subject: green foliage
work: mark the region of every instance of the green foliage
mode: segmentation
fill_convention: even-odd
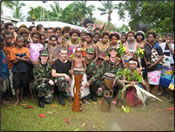
[[[128,11],[130,19],[129,26],[130,26],[132,30],[136,30],[136,28],[137,24],[142,23],[149,24],[150,27],[154,30],[161,33],[164,32],[173,32],[174,30],[174,2],[172,1],[136,1],[130,0],[132,1],[126,1],[124,4],[123,2],[118,4],[118,12],[120,16],[121,20],[125,18],[125,11]]]
[[[136,52],[136,56],[139,57],[139,55],[142,59],[144,56],[144,49],[141,49],[140,47],[138,48],[137,48]]]
[[[125,48],[122,43],[121,41],[120,44],[120,45],[118,49],[118,55],[121,57],[124,53],[126,49]]]
[[[111,19],[111,15],[113,11],[113,10],[117,9],[117,6],[116,5],[111,2],[113,1],[107,1],[105,2],[106,1],[101,2],[103,7],[104,8],[99,8],[101,7],[97,8],[100,12],[101,10],[101,15],[109,14],[108,15],[108,23],[110,23]]]

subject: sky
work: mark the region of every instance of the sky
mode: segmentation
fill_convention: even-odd
[[[24,2],[26,6],[22,8],[22,11],[24,15],[27,15],[27,13],[30,9],[30,7],[34,7],[41,6],[45,7],[45,8],[50,10],[52,9],[48,6],[51,4],[53,4],[53,1],[48,1],[45,3],[44,3],[41,1],[22,1]],[[87,1],[87,3],[88,7],[90,5],[94,5],[96,9],[93,13],[93,17],[97,18],[97,19],[102,21],[107,22],[107,15],[100,15],[100,11],[96,8],[101,7],[103,7],[101,3],[102,2],[96,1]],[[117,10],[114,10],[112,14],[112,18],[111,23],[117,26],[117,27],[121,27],[123,24],[128,25],[129,18],[128,18],[126,14],[126,19],[123,21],[119,19],[119,14],[118,16]],[[74,2],[75,1],[58,1],[60,5],[63,9],[70,4]],[[4,16],[12,16],[12,11],[9,9],[5,7],[3,7]],[[117,4],[121,1],[113,1],[114,4]]]

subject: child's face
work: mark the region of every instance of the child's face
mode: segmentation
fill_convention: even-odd
[[[100,38],[99,35],[95,35],[94,37],[94,41],[97,41],[95,42],[99,41]]]
[[[166,40],[166,43],[169,44],[172,42],[172,37],[170,37],[168,36]]]
[[[44,44],[46,39],[45,36],[42,35],[41,38],[41,43]]]
[[[38,43],[39,41],[39,35],[35,34],[34,34],[32,38],[32,39],[34,43]]]
[[[143,39],[142,35],[138,35],[137,38],[138,41],[142,41],[142,37]]]
[[[148,38],[148,42],[152,43],[153,41],[154,43],[154,36],[151,34],[149,34]]]
[[[12,35],[10,33],[9,35],[5,35],[5,40],[6,44],[10,45],[12,42]]]
[[[117,38],[114,36],[112,36],[111,40],[112,44],[117,44]]]
[[[108,41],[109,36],[105,35],[102,40],[104,42],[102,43],[107,43]]]
[[[65,31],[64,32],[64,38],[68,39],[69,37],[69,32]]]
[[[52,37],[49,42],[51,42],[49,43],[53,46],[57,44],[57,41],[55,37]]]
[[[84,32],[82,33],[81,34],[81,39],[84,40],[86,39],[86,36]]]
[[[57,30],[55,33],[56,36],[59,37],[61,33],[61,30]]]
[[[24,44],[24,39],[23,38],[19,38],[17,41],[17,46],[20,48],[22,48]]]
[[[136,69],[136,64],[134,63],[129,63],[129,68],[132,70]]]
[[[86,35],[86,42],[88,42],[88,43],[92,41],[92,38],[88,35]]]
[[[78,34],[77,33],[73,33],[72,36],[72,40],[77,40],[78,38]]]
[[[121,36],[121,42],[124,43],[126,42],[126,37],[125,36]]]
[[[29,40],[28,39],[29,34],[27,33],[23,33],[24,42],[25,41]]]
[[[134,40],[134,36],[133,33],[129,33],[128,35],[128,39],[129,41],[133,41]]]
[[[82,53],[82,52],[78,50],[77,52],[76,50],[76,55],[77,57],[81,57]]]

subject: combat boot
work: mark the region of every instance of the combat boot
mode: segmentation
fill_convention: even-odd
[[[91,99],[95,102],[97,101],[97,99],[94,93],[89,94],[91,95]]]
[[[64,93],[60,92],[58,94],[58,103],[62,105],[65,105],[64,98],[63,99],[63,94]]]
[[[38,105],[40,108],[44,108],[44,97],[39,97],[38,100]]]

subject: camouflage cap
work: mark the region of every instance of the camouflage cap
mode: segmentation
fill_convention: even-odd
[[[48,52],[45,48],[45,50],[43,50],[40,52],[40,56],[49,56]]]
[[[94,48],[87,48],[86,51],[86,53],[93,54],[94,54]]]
[[[113,50],[114,50],[118,51],[117,47],[113,46],[111,48],[110,46],[110,51]]]

